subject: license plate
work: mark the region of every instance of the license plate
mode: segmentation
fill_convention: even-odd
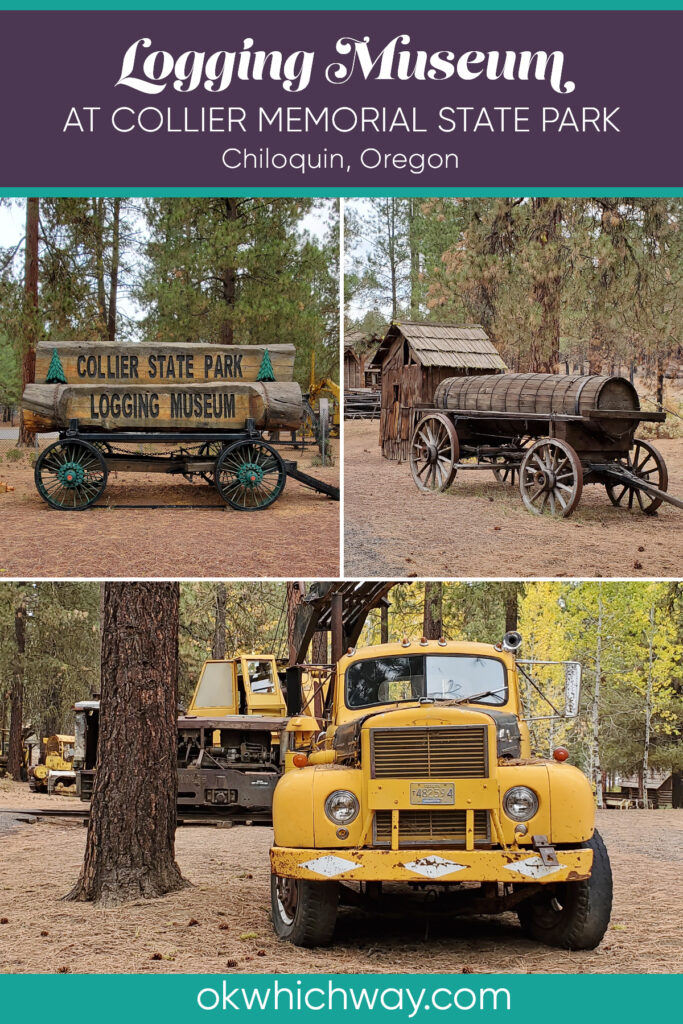
[[[411,783],[410,788],[410,803],[413,805],[453,805],[455,802],[455,788],[454,784],[441,783]]]

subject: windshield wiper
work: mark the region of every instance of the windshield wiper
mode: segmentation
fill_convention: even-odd
[[[491,696],[505,692],[505,687],[494,690],[489,690],[479,693],[461,698],[455,701],[456,704],[464,704],[479,701],[486,697]],[[504,704],[504,701],[500,702]]]

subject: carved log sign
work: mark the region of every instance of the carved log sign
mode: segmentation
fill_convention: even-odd
[[[249,418],[260,428],[296,428],[301,422],[303,411],[300,387],[292,380],[295,350],[293,345],[145,345],[98,342],[47,342],[39,344],[36,355],[36,383],[27,385],[22,398],[26,419],[34,430],[43,431],[65,428],[75,418],[81,426],[106,430],[157,429],[242,429]]]

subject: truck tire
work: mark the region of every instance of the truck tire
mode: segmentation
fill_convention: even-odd
[[[278,937],[289,941],[298,946],[309,947],[329,945],[332,939],[335,927],[339,894],[339,884],[331,881],[321,882],[281,877],[272,873],[271,878],[271,908],[273,926]]]
[[[596,830],[592,839],[579,845],[593,850],[593,863],[590,878],[576,882],[561,883],[521,904],[517,911],[522,929],[529,937],[548,945],[574,950],[593,949],[598,946],[608,928],[612,904],[612,875],[608,855],[600,834]]]

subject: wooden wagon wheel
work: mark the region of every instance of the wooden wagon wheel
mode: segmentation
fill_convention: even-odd
[[[459,457],[459,443],[456,430],[449,418],[441,413],[433,413],[422,418],[418,423],[411,439],[410,458],[411,471],[416,485],[423,492],[443,491],[450,487],[456,475],[456,467]]]
[[[78,438],[54,442],[42,452],[36,463],[34,477],[37,489],[42,498],[52,507],[61,510],[83,510],[91,506],[100,497],[106,486],[108,472],[103,452],[93,445]]]
[[[285,486],[286,476],[284,462],[276,450],[261,440],[244,440],[235,443],[224,449],[217,459],[215,473],[215,484],[221,496],[232,508],[239,510],[261,510],[267,508],[278,498]]]
[[[648,482],[664,492],[668,489],[668,474],[665,462],[660,452],[648,442],[641,439],[635,439],[628,453],[616,461],[635,476]],[[663,499],[649,494],[625,483],[617,482],[609,482],[604,485],[611,502],[616,506],[625,506],[632,510],[635,501],[642,512],[653,515],[662,503]]]
[[[492,466],[492,471],[497,482],[503,484],[516,485],[519,472],[519,466],[510,464],[506,456],[500,455],[496,456],[491,456],[488,460]]]
[[[544,438],[536,441],[528,450],[521,463],[519,485],[521,496],[527,508],[536,515],[548,512],[555,517],[569,517],[581,498],[583,483],[583,470],[577,454],[569,444],[558,439]]]

